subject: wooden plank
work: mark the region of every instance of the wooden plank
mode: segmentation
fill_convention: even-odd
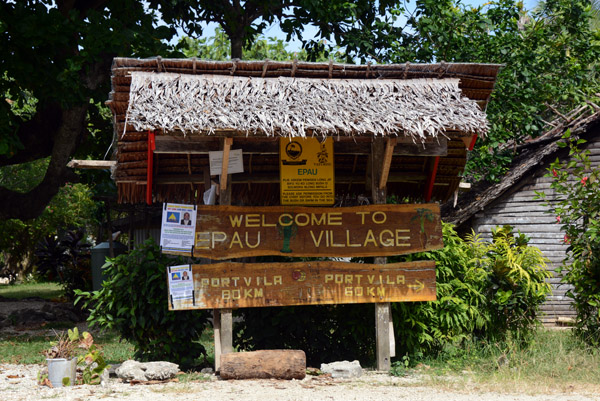
[[[231,309],[216,309],[213,313],[215,320],[218,320],[219,330],[214,332],[215,340],[215,371],[220,371],[221,356],[233,352],[233,322]],[[230,149],[233,139],[231,138],[222,138],[221,140],[224,153],[223,160],[222,174],[220,177],[221,182],[219,194],[219,204],[227,208],[231,203],[231,196],[232,188],[231,177],[227,173],[228,159],[225,155],[226,150]],[[225,184],[223,187],[223,178]]]
[[[389,327],[394,325],[391,319],[391,307],[388,299],[388,303],[375,303],[374,311],[375,313],[376,351],[377,369],[381,371],[389,371],[391,368],[391,343],[395,342],[393,329],[391,332]],[[372,165],[370,170],[371,180],[370,178],[372,200],[375,205],[385,204],[386,200],[386,189],[385,185],[380,185],[382,179],[384,164],[379,162],[384,155],[384,147],[383,138],[374,138],[371,147],[370,161]],[[385,265],[387,261],[385,257],[374,257],[374,263],[382,265]]]
[[[561,241],[564,237],[564,233],[561,234],[560,228],[559,224],[555,226],[559,230],[555,232],[538,232],[530,233],[525,231],[521,231],[526,234],[533,240],[539,240],[546,239],[550,240],[561,239]],[[479,232],[486,238],[491,238],[489,230],[485,232]]]
[[[117,161],[107,160],[78,160],[74,159],[68,162],[67,167],[71,168],[84,169],[109,169],[116,166]]]
[[[182,137],[160,135],[156,137],[156,148],[155,153],[164,154],[197,154],[206,155],[211,151],[222,150],[219,142],[219,138],[211,136],[201,138],[188,136]],[[393,151],[393,155],[404,156],[448,156],[448,143],[446,137],[440,137],[436,139],[429,139],[422,143],[415,143],[409,138],[399,137],[394,139],[398,142]],[[236,142],[244,154],[275,155],[279,154],[278,138],[236,138]],[[334,146],[335,155],[368,155],[370,151],[370,137],[367,141],[362,138],[350,138],[350,140],[335,141]]]
[[[514,216],[516,217],[492,215],[493,216],[486,216],[485,218],[477,219],[481,221],[481,224],[488,224],[503,225],[507,224],[514,225],[520,224],[543,225],[553,226],[556,225],[556,217],[549,215],[532,217]]]
[[[220,178],[220,190],[223,191],[227,188],[228,175],[229,155],[232,143],[233,143],[233,138],[225,138],[224,141],[223,151],[222,168]]]
[[[379,183],[379,189],[382,189],[386,187],[392,159],[394,147],[396,146],[397,142],[397,138],[387,138],[386,143],[385,153],[383,159],[383,164],[381,168],[381,177]]]
[[[536,223],[534,218],[532,222],[525,219],[499,218],[487,219],[480,223],[476,220],[476,225],[483,227],[487,227],[485,230],[480,228],[477,232],[491,232],[493,227],[494,228],[500,225],[509,224],[513,226],[514,232],[520,231],[527,234],[529,236],[533,236],[533,233],[556,233],[562,232],[561,225],[556,223],[556,219],[554,222]]]
[[[435,261],[420,261],[378,265],[374,264],[335,262],[330,261],[314,261],[310,262],[276,263],[246,263],[224,262],[206,265],[192,265],[195,299],[177,300],[169,304],[170,310],[200,309],[213,309],[301,305],[345,304],[361,303],[427,301],[436,300],[435,273]]]
[[[229,178],[235,184],[260,183],[280,183],[280,178],[277,174],[253,172],[255,173],[238,173]],[[154,182],[161,185],[176,184],[183,184],[192,183],[199,184],[203,182],[203,174],[184,175],[180,174],[166,174],[158,176]],[[427,178],[425,174],[415,173],[389,172],[388,182],[395,183],[414,183],[422,181]],[[354,175],[347,173],[338,173],[335,178],[336,184],[360,184],[365,183],[365,177],[361,175]],[[447,186],[449,183],[435,183],[435,186]],[[146,183],[136,180],[135,182]],[[123,179],[118,182],[125,182]]]
[[[486,210],[485,214],[502,214],[506,215],[511,214],[518,214],[523,213],[539,215],[548,215],[547,212],[551,209],[550,207],[537,204],[533,204],[523,205],[520,203],[511,204],[513,203],[508,203],[496,206],[495,206]]]
[[[404,254],[443,248],[438,204],[405,204],[401,205],[374,205],[342,208],[284,207],[199,206],[197,211],[196,238],[193,256],[215,259],[262,255],[347,257],[354,256],[380,256]]]
[[[220,310],[214,308],[213,313],[213,327],[214,345],[215,367],[215,373],[220,371],[222,348],[221,341],[221,319]]]

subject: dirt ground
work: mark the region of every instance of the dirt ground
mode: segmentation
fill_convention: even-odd
[[[175,382],[147,385],[132,385],[113,378],[99,386],[80,386],[61,388],[52,388],[37,385],[37,376],[44,365],[28,365],[0,364],[0,401],[25,401],[54,399],[74,401],[93,400],[137,400],[141,401],[158,400],[193,400],[204,399],[213,401],[228,400],[254,400],[258,401],[275,400],[313,401],[324,400],[396,400],[427,401],[479,401],[483,400],[500,401],[577,401],[600,400],[600,396],[571,393],[543,394],[520,394],[518,388],[507,388],[504,393],[486,392],[467,386],[461,386],[462,390],[449,390],[443,384],[432,387],[423,386],[420,376],[394,377],[382,372],[365,371],[362,377],[353,379],[333,379],[327,376],[308,376],[302,380],[239,380],[225,381],[212,374],[203,375],[193,382]],[[62,319],[74,312],[64,305],[38,299],[14,302],[0,299],[0,337],[22,334],[47,334],[45,329],[41,328],[37,319]],[[24,322],[20,325],[13,325],[16,311]],[[78,324],[84,330],[85,322]]]

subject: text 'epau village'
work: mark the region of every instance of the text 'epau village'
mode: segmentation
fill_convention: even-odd
[[[377,368],[388,371],[394,338],[390,326],[390,302],[435,300],[435,262],[421,261],[386,264],[386,257],[443,248],[439,205],[430,201],[444,201],[457,191],[468,150],[488,129],[484,111],[500,65],[450,63],[386,65],[345,65],[330,63],[251,61],[214,62],[201,60],[116,58],[113,63],[111,108],[115,115],[119,152],[115,176],[121,202],[164,202],[161,241],[163,252],[204,258],[205,263],[169,267],[169,309],[214,309],[217,369],[220,355],[232,352],[231,308],[356,303],[374,303],[376,320]],[[369,257],[372,262],[349,262],[352,257]],[[280,257],[266,263],[264,256]]]

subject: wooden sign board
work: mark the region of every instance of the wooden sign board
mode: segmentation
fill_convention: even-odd
[[[342,208],[198,206],[197,213],[196,235],[193,256],[214,259],[224,259],[249,256],[276,255],[295,257],[319,256],[336,257],[398,255],[443,248],[439,204],[418,204],[414,205],[377,205]]]
[[[420,301],[431,301],[436,299],[435,268],[435,261],[421,261],[380,265],[326,261],[283,263],[257,263],[251,264],[226,262],[207,265],[192,265],[194,288],[194,299],[169,300],[169,310],[257,307],[278,306],[393,302]]]
[[[306,138],[280,139],[280,201],[282,205],[333,205],[335,201],[334,184],[333,139],[329,136],[325,141],[321,141],[317,138]]]

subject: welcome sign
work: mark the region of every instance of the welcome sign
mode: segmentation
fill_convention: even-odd
[[[290,207],[268,207],[198,206],[193,256],[215,259],[226,259],[238,257],[268,255],[279,255],[295,257],[318,256],[340,257],[363,256],[389,256],[443,248],[439,204],[416,204],[412,205],[376,205],[342,208]]]

